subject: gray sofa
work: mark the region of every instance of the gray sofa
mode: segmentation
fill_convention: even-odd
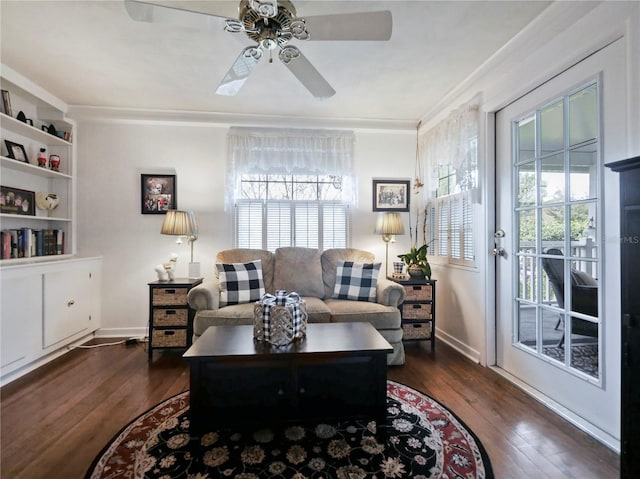
[[[232,249],[218,252],[216,263],[245,263],[257,260],[261,261],[265,291],[273,294],[277,289],[297,293],[307,302],[308,322],[340,322],[363,321],[370,322],[393,347],[394,351],[388,355],[388,365],[402,365],[405,360],[400,313],[398,306],[404,299],[405,291],[402,286],[389,280],[382,275],[378,276],[375,302],[332,298],[336,281],[337,263],[341,260],[359,263],[374,263],[375,256],[368,252],[350,248],[326,250],[322,253],[316,249],[295,247],[279,248],[275,253],[266,250],[246,249]],[[196,312],[194,322],[194,342],[210,325],[253,324],[254,310],[254,301],[220,307],[220,288],[217,269],[214,277],[189,291],[188,303]]]

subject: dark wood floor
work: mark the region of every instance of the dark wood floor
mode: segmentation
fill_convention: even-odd
[[[150,365],[142,345],[127,346],[121,345],[87,350],[74,350],[44,367],[0,389],[1,428],[1,478],[66,479],[82,478],[94,458],[107,442],[128,422],[160,401],[188,388],[188,368],[177,353],[157,353]],[[550,478],[606,479],[619,477],[619,456],[574,427],[492,371],[476,365],[440,342],[434,355],[426,345],[407,344],[407,362],[405,366],[389,368],[388,377],[423,391],[447,406],[473,430],[487,449],[497,479]]]

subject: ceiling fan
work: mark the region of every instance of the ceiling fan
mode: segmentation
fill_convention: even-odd
[[[275,51],[281,61],[310,92],[315,98],[322,99],[334,96],[335,91],[331,86],[295,45],[290,44],[290,40],[345,41],[387,41],[391,37],[392,27],[392,19],[390,11],[384,11],[297,17],[295,8],[290,0],[240,0],[238,19],[187,9],[173,5],[165,5],[139,0],[124,0],[128,14],[133,20],[154,23],[171,23],[171,11],[178,15],[190,14],[225,20],[225,30],[231,33],[243,33],[257,44],[244,48],[216,89],[218,95],[233,96],[238,92],[265,53],[269,54],[269,62],[272,62],[272,55]]]

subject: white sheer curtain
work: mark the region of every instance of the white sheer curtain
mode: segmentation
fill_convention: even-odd
[[[465,107],[453,113],[439,124],[421,136],[418,145],[422,170],[426,172],[428,186],[425,199],[434,198],[438,189],[439,167],[450,165],[455,168],[456,178],[456,192],[475,190],[478,186],[478,138],[479,106],[474,104]]]
[[[355,183],[353,161],[354,135],[351,131],[294,129],[250,128],[232,127],[228,135],[228,153],[226,203],[227,208],[232,207],[237,199],[241,198],[241,175],[245,173],[262,173],[332,175],[341,176],[343,201],[355,204]]]

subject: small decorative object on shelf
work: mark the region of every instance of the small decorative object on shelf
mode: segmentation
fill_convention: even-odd
[[[54,171],[58,172],[60,167],[60,157],[57,155],[50,155],[49,160],[49,166],[52,171]]]
[[[278,290],[275,295],[265,294],[255,303],[254,314],[254,338],[259,341],[264,341],[276,346],[283,346],[289,344],[295,340],[305,338],[307,326],[307,315],[306,304],[296,292],[287,293],[283,290]]]
[[[55,209],[59,204],[59,199],[58,195],[54,193],[42,192],[36,192],[36,206],[40,209],[48,211]]]
[[[7,148],[8,156],[13,159],[24,162],[25,163],[29,163],[25,148],[22,144],[15,143],[6,139],[5,142]]]
[[[2,99],[3,113],[4,113],[9,116],[12,116],[12,110],[9,91],[5,89],[1,90],[2,95]]]
[[[11,187],[1,186],[0,189],[0,212],[5,213],[18,215],[35,216],[35,192]]]
[[[46,149],[41,147],[37,156],[37,162],[39,167],[46,168],[47,163],[47,159],[46,154],[45,155]]]

